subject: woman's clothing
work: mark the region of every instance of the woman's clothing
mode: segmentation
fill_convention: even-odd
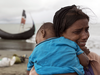
[[[90,63],[89,64],[85,69],[84,67],[85,75],[94,75],[94,73]]]
[[[91,52],[87,55],[90,61],[90,63],[92,67],[94,74],[95,75],[100,75],[100,56],[93,52]]]

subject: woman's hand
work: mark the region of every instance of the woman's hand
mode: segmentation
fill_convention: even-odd
[[[90,52],[89,49],[86,47],[81,47],[81,48],[85,53],[87,56]]]

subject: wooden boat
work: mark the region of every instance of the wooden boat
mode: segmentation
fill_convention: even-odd
[[[26,31],[15,34],[12,34],[5,31],[4,30],[0,29],[0,38],[2,38],[2,39],[9,39],[9,40],[25,40],[31,38],[35,34],[35,25],[34,22],[33,22],[33,25],[32,28]],[[23,10],[23,12],[22,12],[22,19],[21,19],[21,24],[23,24],[24,26],[25,22],[26,21],[25,18],[26,18],[25,10]],[[32,21],[34,21],[32,20]]]
[[[0,37],[3,39],[16,40],[25,40],[31,38],[35,33],[35,26],[33,21],[33,25],[32,28],[24,32],[14,34],[10,33],[7,32],[0,29]]]

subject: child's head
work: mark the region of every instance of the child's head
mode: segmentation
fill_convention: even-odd
[[[37,32],[36,37],[36,42],[37,44],[49,38],[55,37],[55,32],[54,31],[53,24],[49,22],[44,23],[42,26],[41,26]]]

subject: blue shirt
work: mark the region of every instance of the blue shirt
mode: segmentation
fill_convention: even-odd
[[[57,74],[70,73],[75,73],[75,72],[79,74],[80,75],[84,75],[84,72],[83,67],[80,63],[78,57],[76,56],[83,53],[83,52],[76,43],[70,40],[63,37],[58,37],[60,38],[54,38],[48,39],[42,42],[37,45],[32,53],[29,58],[29,61],[27,65],[27,70],[30,71],[33,66],[34,66],[37,73],[41,75]]]

